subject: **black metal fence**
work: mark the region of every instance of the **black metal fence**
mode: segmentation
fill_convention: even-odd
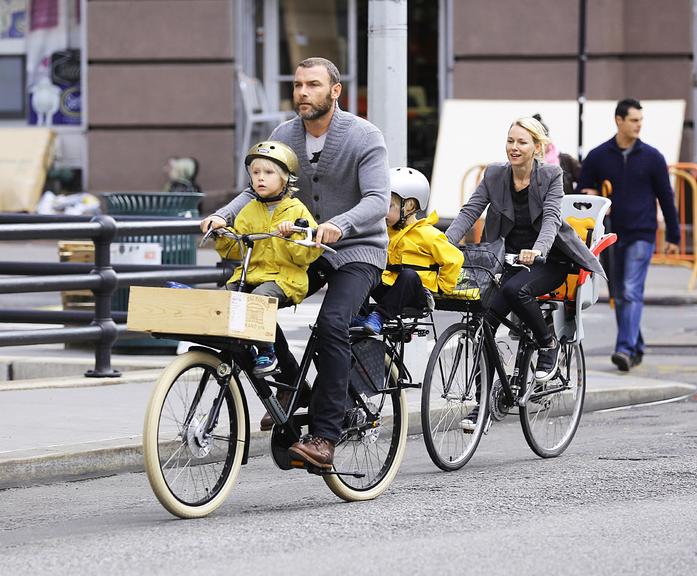
[[[37,240],[43,239],[72,240],[88,239],[93,241],[95,250],[94,264],[31,262],[0,262],[0,275],[16,275],[12,277],[0,278],[0,293],[4,294],[86,289],[93,291],[95,304],[94,311],[5,309],[0,310],[0,323],[73,323],[86,325],[71,327],[0,331],[0,346],[95,341],[95,367],[84,375],[92,377],[115,377],[121,374],[111,367],[111,349],[119,334],[126,333],[126,312],[112,311],[112,295],[117,288],[135,285],[161,285],[166,281],[222,284],[232,273],[231,267],[223,263],[218,267],[208,267],[173,265],[112,265],[110,259],[110,245],[117,238],[125,236],[163,234],[200,235],[198,220],[169,218],[165,219],[127,217],[116,220],[109,216],[98,216],[88,220],[83,217],[42,217],[31,215],[0,215],[0,241]]]

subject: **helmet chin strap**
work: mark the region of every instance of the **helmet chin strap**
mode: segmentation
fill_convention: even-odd
[[[285,185],[282,191],[278,195],[271,197],[263,197],[258,194],[254,188],[250,179],[250,188],[254,197],[261,203],[267,203],[276,202],[282,200],[286,195],[288,191],[288,181]]]
[[[404,210],[405,204],[405,200],[400,197],[400,217],[398,221],[392,227],[398,230],[402,229],[406,226],[407,220],[409,217],[417,212],[417,210],[414,210],[407,214]]]

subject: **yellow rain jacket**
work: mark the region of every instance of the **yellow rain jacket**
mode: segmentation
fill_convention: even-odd
[[[438,216],[434,210],[428,217],[418,220],[412,224],[398,230],[388,226],[389,243],[388,248],[388,266],[397,265],[414,266],[422,281],[424,287],[433,292],[451,293],[454,288],[464,260],[462,252],[448,241],[447,237],[433,225],[438,222]],[[383,271],[382,282],[388,285],[394,285],[399,272],[388,270]],[[435,264],[439,266],[438,270],[421,270],[418,268],[427,268]]]
[[[307,294],[308,286],[307,267],[322,254],[322,248],[306,247],[278,238],[271,238],[255,242],[249,267],[247,271],[246,283],[256,285],[269,281],[277,283],[288,298],[295,304],[300,303]],[[305,218],[313,228],[317,225],[311,214],[299,199],[285,197],[270,213],[265,204],[256,200],[251,201],[243,208],[235,219],[234,226],[228,228],[238,234],[244,234],[256,232],[276,232],[280,222],[287,220],[293,222],[299,218]],[[234,259],[241,258],[238,243],[230,238],[221,237],[216,240],[216,250],[223,258]],[[227,283],[235,282],[240,280],[242,269],[239,265]]]

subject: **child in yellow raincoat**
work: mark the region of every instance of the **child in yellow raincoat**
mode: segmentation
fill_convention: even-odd
[[[299,165],[294,151],[281,142],[265,141],[252,146],[244,161],[250,176],[252,189],[256,198],[248,203],[235,218],[234,226],[228,228],[238,234],[257,232],[280,232],[285,236],[290,235],[292,226],[297,219],[305,219],[312,228],[317,226],[309,211],[300,200],[292,197]],[[301,303],[307,293],[308,287],[307,267],[322,254],[322,248],[308,248],[276,237],[256,242],[247,272],[244,291],[277,298],[279,307]],[[263,376],[275,372],[278,365],[274,344],[257,342],[254,375]],[[238,244],[234,239],[221,237],[216,240],[216,249],[223,258],[232,259],[241,257]],[[238,290],[242,269],[239,265],[226,285],[229,290]]]
[[[404,167],[390,170],[391,204],[386,220],[388,227],[388,263],[380,285],[370,294],[378,304],[375,310],[366,317],[359,316],[354,319],[353,326],[362,326],[366,331],[376,334],[381,332],[384,321],[394,319],[406,307],[434,309],[432,293],[450,293],[454,288],[463,263],[463,254],[458,248],[450,243],[444,234],[433,226],[439,219],[434,211],[427,218],[417,219],[416,212],[427,208],[430,191],[429,183],[425,176],[415,169]]]

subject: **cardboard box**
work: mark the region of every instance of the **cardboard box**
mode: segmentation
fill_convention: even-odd
[[[37,204],[44,189],[44,185],[48,169],[53,162],[55,133],[49,128],[32,127],[0,128],[0,211],[18,212],[35,210]]]
[[[128,329],[136,331],[180,334],[226,336],[256,341],[273,342],[275,338],[277,298],[222,290],[185,289],[131,286],[128,308]]]

